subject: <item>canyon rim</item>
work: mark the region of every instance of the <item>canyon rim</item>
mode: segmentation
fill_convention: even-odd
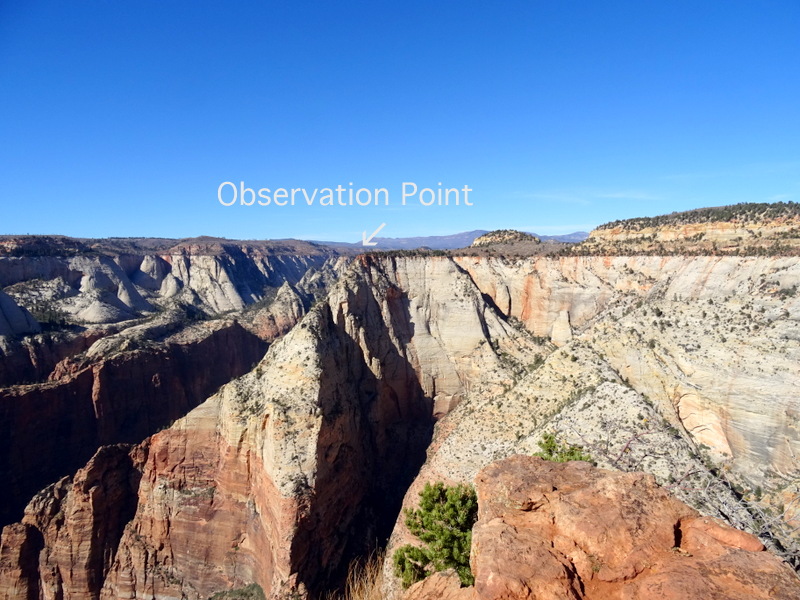
[[[481,508],[473,539],[474,588],[459,588],[445,572],[405,592],[386,559],[384,597],[649,598],[672,584],[672,598],[700,589],[707,597],[754,598],[753,585],[777,598],[798,597],[800,501],[800,218],[795,203],[727,207],[608,224],[593,231],[586,241],[569,245],[508,231],[484,235],[474,248],[369,252],[300,241],[166,240],[85,240],[56,236],[6,236],[0,239],[0,471],[6,486],[1,508],[0,599],[204,599],[257,586],[267,598],[319,598],[339,588],[352,561],[385,547],[387,557],[402,544],[415,542],[402,517],[427,482],[476,484]],[[533,458],[545,433],[586,449],[597,463],[550,467]],[[614,498],[630,512],[604,513],[603,498]],[[616,525],[597,537],[596,515]],[[587,517],[580,528],[569,507],[579,505]]]

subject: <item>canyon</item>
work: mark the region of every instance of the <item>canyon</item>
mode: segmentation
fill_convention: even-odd
[[[319,597],[340,584],[351,561],[384,544],[388,552],[414,540],[403,523],[402,508],[413,506],[425,482],[477,483],[481,519],[474,532],[476,589],[454,589],[446,574],[424,584],[454,596],[525,597],[525,591],[490,590],[508,562],[492,540],[531,516],[504,514],[496,500],[516,483],[557,488],[585,499],[608,487],[644,489],[636,519],[687,525],[683,542],[660,532],[648,561],[672,573],[682,551],[695,555],[686,586],[700,586],[695,575],[720,566],[740,574],[760,563],[780,598],[800,590],[796,576],[800,547],[794,528],[800,519],[800,397],[800,264],[795,256],[620,255],[483,256],[377,253],[355,256],[312,245],[238,243],[204,239],[181,242],[131,242],[125,247],[62,241],[52,256],[39,245],[0,259],[2,365],[0,470],[6,482],[0,550],[0,598],[203,598],[256,583],[268,598]],[[587,598],[658,587],[658,576],[622,583],[627,560],[610,547],[589,549],[586,531],[526,533],[526,550],[572,534],[584,554],[559,549]],[[586,449],[601,469],[571,462],[564,473],[531,456],[546,432]],[[384,596],[426,597],[423,589],[403,590],[386,560]],[[50,329],[34,315],[57,315],[73,328]],[[725,590],[724,576],[696,589]],[[617,571],[594,571],[589,554]],[[552,584],[531,580],[531,590]],[[582,499],[590,514],[599,507]]]

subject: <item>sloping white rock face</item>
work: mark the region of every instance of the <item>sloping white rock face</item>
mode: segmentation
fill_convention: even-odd
[[[9,336],[24,335],[39,332],[40,328],[38,324],[28,311],[18,306],[11,297],[0,290],[0,336]]]
[[[18,304],[25,306],[43,305],[66,314],[72,321],[89,324],[110,323],[136,318],[179,303],[196,307],[210,315],[240,310],[265,297],[269,290],[278,288],[286,281],[297,285],[310,268],[323,270],[326,266],[325,256],[273,255],[253,252],[231,245],[226,252],[193,254],[184,250],[162,255],[122,255],[115,257],[100,255],[80,255],[67,258],[49,257],[0,257],[0,288],[5,288]],[[341,265],[327,268],[340,269]]]
[[[558,345],[567,347],[572,332],[576,336],[573,345],[589,344],[627,384],[656,401],[672,424],[684,428],[698,444],[704,444],[717,459],[728,458],[749,480],[760,483],[768,472],[778,477],[793,477],[799,466],[800,365],[800,261],[793,257],[641,257],[597,257],[537,258],[511,263],[495,259],[457,258],[483,292],[495,298],[496,305],[508,315],[520,319],[534,334],[548,336]]]

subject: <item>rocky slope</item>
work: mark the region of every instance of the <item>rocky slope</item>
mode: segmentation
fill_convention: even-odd
[[[602,466],[651,472],[669,491],[706,513],[763,535],[762,524],[741,498],[761,486],[765,503],[787,492],[797,477],[800,344],[800,299],[792,292],[800,282],[800,267],[794,258],[686,257],[572,257],[514,260],[474,257],[367,257],[360,258],[316,307],[268,351],[263,361],[138,449],[135,507],[117,543],[111,535],[103,566],[70,581],[95,581],[90,597],[205,598],[218,591],[256,582],[273,598],[292,591],[318,593],[334,582],[349,560],[392,532],[390,548],[409,539],[402,522],[394,524],[402,502],[412,504],[425,481],[469,482],[489,463],[520,452],[531,454],[546,431],[588,448]],[[29,518],[4,529],[0,590],[49,585],[48,568],[32,566],[25,556],[60,556],[63,537],[46,535],[49,524]],[[75,481],[43,492],[44,497],[81,498]],[[105,490],[101,485],[86,510],[99,510]],[[281,291],[287,306],[296,306],[291,286]],[[63,598],[81,596],[61,580]],[[41,497],[28,507],[29,516],[45,501]]]
[[[12,298],[0,290],[0,337],[17,336],[40,332],[40,326],[27,310],[17,305],[13,298]]]
[[[625,473],[599,470],[583,462],[551,463],[527,456],[517,455],[485,467],[476,478],[480,516],[473,529],[471,565],[476,585],[461,590],[458,578],[441,573],[413,586],[405,596],[406,600],[431,600],[446,597],[463,599],[552,600],[568,598],[578,600],[629,598],[651,599],[722,598],[733,600],[777,598],[788,600],[800,594],[800,579],[787,565],[768,553],[755,537],[703,516],[672,497],[649,476],[639,473]]]
[[[405,505],[412,504],[425,481],[469,482],[486,463],[519,452],[534,453],[545,431],[588,448],[602,466],[650,471],[677,495],[705,512],[752,531],[762,532],[762,520],[743,507],[740,492],[753,500],[753,490],[760,488],[780,506],[782,493],[798,479],[798,443],[797,428],[800,300],[782,292],[797,286],[800,267],[795,259],[618,257],[578,257],[510,262],[468,257],[455,260],[502,313],[516,319],[536,336],[547,336],[560,348],[544,357],[505,355],[509,381],[503,394],[473,397],[453,411],[434,436],[425,466],[406,496]],[[412,541],[400,519],[389,548]],[[797,540],[783,539],[797,554]]]

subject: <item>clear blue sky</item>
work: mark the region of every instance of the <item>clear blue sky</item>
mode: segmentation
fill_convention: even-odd
[[[429,2],[219,2],[163,0],[75,2],[0,0],[0,233],[59,233],[77,236],[222,236],[232,238],[297,238],[354,241],[384,222],[383,236],[438,235],[473,229],[518,228],[545,234],[584,230],[609,220],[722,204],[800,199],[800,1],[625,1]],[[262,188],[384,187],[389,190],[391,206],[221,206],[217,187],[226,181]],[[470,187],[473,206],[398,206],[404,180],[422,187]]]

